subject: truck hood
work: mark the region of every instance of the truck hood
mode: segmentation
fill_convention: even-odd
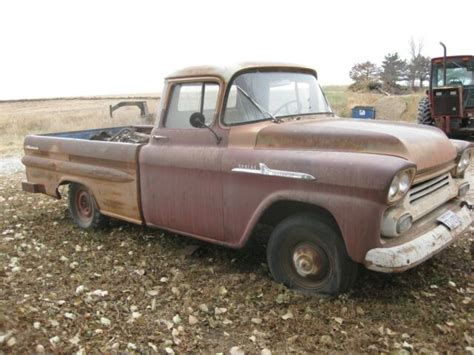
[[[408,160],[416,164],[419,172],[449,163],[455,159],[457,152],[455,147],[443,132],[436,128],[413,124],[383,121],[333,119],[309,119],[270,125],[263,128],[257,133],[256,148],[287,149],[349,152],[354,152],[395,156]]]

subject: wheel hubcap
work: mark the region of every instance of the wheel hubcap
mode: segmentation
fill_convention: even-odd
[[[306,244],[300,244],[294,249],[292,258],[294,267],[298,275],[299,275],[305,278],[311,278],[311,279],[320,277],[323,271],[323,261],[321,255],[318,250],[314,247],[310,245]]]
[[[89,193],[86,191],[82,190],[77,193],[76,198],[76,205],[78,214],[81,219],[87,220],[91,218],[92,214],[92,207]]]

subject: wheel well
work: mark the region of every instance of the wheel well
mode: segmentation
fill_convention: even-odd
[[[56,194],[59,200],[60,199],[63,197],[64,191],[65,190],[60,191],[61,186],[69,185],[77,182],[66,180],[62,180],[64,181],[60,181],[56,188]]]
[[[278,201],[266,208],[266,209],[260,217],[249,239],[257,239],[256,230],[260,231],[260,227],[265,226],[270,228],[269,232],[275,228],[277,224],[287,217],[299,213],[308,212],[318,216],[331,227],[335,228],[335,230],[341,234],[338,224],[333,215],[326,209],[319,206],[307,203],[295,201],[286,200],[284,201]],[[268,234],[264,237],[268,239],[269,233],[264,234]],[[262,236],[258,236],[258,240],[262,238]]]

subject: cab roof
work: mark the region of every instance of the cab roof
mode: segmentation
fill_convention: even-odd
[[[208,65],[187,67],[174,72],[165,79],[170,79],[188,77],[197,77],[208,76],[219,77],[228,83],[236,73],[243,71],[249,71],[262,69],[263,70],[285,70],[306,72],[313,74],[317,77],[317,72],[312,68],[300,65],[288,63],[258,62],[246,62],[228,66],[214,66]]]

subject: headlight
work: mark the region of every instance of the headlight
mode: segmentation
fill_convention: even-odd
[[[465,171],[469,165],[471,160],[471,149],[466,149],[462,154],[458,162],[455,173],[455,176],[458,177],[462,176]]]
[[[411,169],[406,169],[399,172],[393,179],[390,185],[388,192],[388,203],[392,203],[401,199],[405,196],[411,186],[416,172],[415,168],[409,168]]]

